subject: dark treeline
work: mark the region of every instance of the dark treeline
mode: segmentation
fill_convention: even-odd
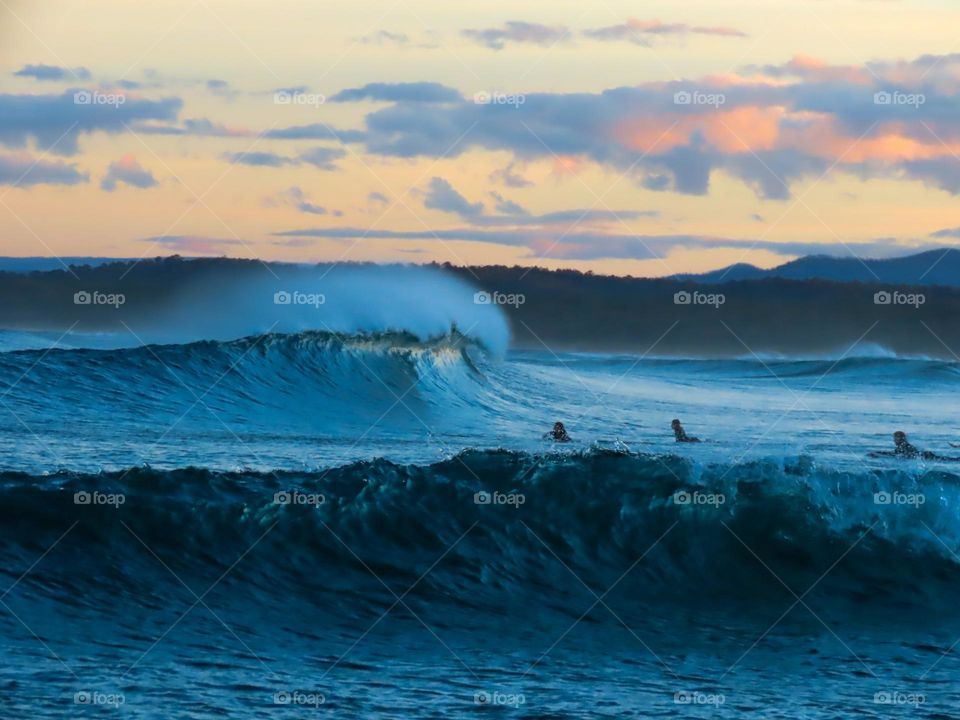
[[[733,356],[765,352],[792,354],[845,351],[857,342],[880,344],[900,354],[919,354],[955,359],[953,352],[960,354],[960,288],[898,286],[773,278],[706,285],[684,280],[623,278],[562,271],[493,266],[468,268],[449,267],[450,271],[488,291],[524,295],[524,305],[504,308],[512,324],[515,347],[550,348],[645,352],[655,344],[654,354]],[[709,294],[723,294],[723,305],[693,304],[693,293],[701,293],[698,299],[709,300]],[[675,293],[688,292],[691,304],[675,304]],[[875,304],[876,293],[887,293],[891,304]],[[922,300],[924,304],[894,304]]]
[[[475,291],[522,296],[523,304],[502,306],[512,328],[515,348],[645,352],[656,344],[653,354],[740,356],[755,352],[808,353],[843,352],[857,341],[880,344],[901,354],[921,354],[954,359],[953,351],[960,353],[960,289],[938,286],[913,287],[774,278],[705,285],[688,280],[621,278],[575,272],[495,266],[465,268],[446,265],[436,267],[460,277]],[[188,287],[219,283],[242,284],[247,279],[262,279],[274,271],[282,277],[315,275],[316,269],[272,264],[269,271],[259,260],[185,259],[172,258],[125,262],[33,273],[0,272],[0,328],[30,330],[65,330],[73,325],[78,331],[121,330],[121,320],[134,326],[146,322],[157,308],[178,299]],[[123,306],[74,304],[75,293],[123,294]],[[875,294],[887,292],[891,303],[876,304]],[[676,293],[688,293],[689,304],[676,304]],[[392,266],[376,266],[376,272],[393,273]]]

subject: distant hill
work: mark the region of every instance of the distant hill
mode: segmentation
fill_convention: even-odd
[[[902,285],[927,285],[960,286],[960,249],[944,248],[898,258],[884,259],[859,259],[852,257],[837,257],[817,255],[803,257],[774,268],[766,270],[744,263],[697,275],[679,275],[677,279],[711,284],[741,280],[776,278],[799,280],[824,280],[840,282],[857,282]]]

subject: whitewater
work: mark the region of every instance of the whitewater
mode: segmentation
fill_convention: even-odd
[[[437,317],[423,327],[293,327],[232,337],[152,338],[146,345],[110,336],[6,333],[0,359],[0,535],[2,657],[8,669],[0,706],[7,717],[92,717],[112,708],[130,717],[264,717],[273,712],[328,712],[344,717],[465,717],[494,712],[522,717],[762,716],[767,717],[950,717],[959,699],[953,646],[960,633],[951,600],[960,588],[960,476],[952,463],[868,458],[868,451],[890,449],[893,430],[906,430],[916,445],[947,454],[960,437],[952,404],[960,363],[853,351],[826,358],[747,357],[728,360],[503,349],[496,320],[484,320],[485,333],[470,333],[468,319]],[[560,446],[542,439],[555,420],[564,421],[574,441]],[[676,416],[702,444],[676,444],[669,427]]]

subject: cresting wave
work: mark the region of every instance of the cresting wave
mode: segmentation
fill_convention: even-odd
[[[401,398],[411,405],[441,405],[452,412],[470,402],[483,379],[477,365],[487,350],[481,343],[455,331],[424,341],[409,333],[343,334],[313,331],[291,334],[272,334],[227,341],[204,341],[181,345],[163,345],[105,350],[81,349],[0,353],[0,390],[11,403],[36,410],[38,423],[67,412],[74,417],[137,423],[145,419],[161,427],[183,414],[184,410],[199,401],[243,425],[281,425],[287,429],[347,432],[350,424],[367,425]]]
[[[808,456],[732,465],[699,465],[681,457],[593,451],[540,455],[503,451],[468,451],[432,465],[399,465],[383,460],[355,463],[322,472],[222,473],[196,468],[162,471],[143,468],[98,475],[61,473],[41,478],[19,473],[0,474],[0,563],[15,575],[76,521],[76,527],[18,591],[65,603],[88,602],[97,595],[112,596],[116,603],[142,602],[135,589],[151,582],[178,582],[155,560],[162,557],[179,578],[210,578],[244,558],[229,581],[240,593],[307,598],[321,614],[368,601],[365,591],[378,586],[374,575],[401,589],[411,586],[433,562],[433,570],[417,584],[412,598],[478,612],[571,587],[571,572],[589,586],[602,589],[617,583],[639,612],[651,603],[714,603],[719,596],[762,603],[765,597],[782,600],[783,590],[771,573],[799,593],[814,584],[834,601],[854,608],[860,599],[887,600],[897,608],[930,606],[960,589],[960,568],[953,553],[960,547],[960,477],[944,473],[891,470],[854,474],[818,467]]]

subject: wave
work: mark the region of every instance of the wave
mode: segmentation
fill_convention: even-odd
[[[228,582],[238,593],[308,597],[321,614],[355,606],[381,578],[391,587],[406,588],[418,581],[410,601],[439,602],[475,612],[532,599],[537,609],[571,612],[564,593],[582,589],[573,577],[597,591],[616,585],[638,612],[656,603],[714,603],[718,597],[763,602],[764,598],[783,600],[783,584],[798,593],[813,586],[833,603],[859,607],[866,600],[926,608],[960,589],[959,477],[947,473],[889,470],[860,473],[836,472],[802,456],[738,464],[699,465],[681,457],[593,451],[542,455],[503,451],[467,451],[432,465],[398,465],[385,460],[358,462],[322,472],[215,472],[195,467],[163,472],[146,467],[95,475],[60,473],[44,477],[13,473],[0,474],[0,563],[14,578],[75,521],[70,538],[24,582],[22,591],[69,603],[105,594],[126,602],[152,602],[159,590],[145,597],[134,590],[150,578],[177,583],[154,558],[165,558],[178,578],[213,577],[244,558]]]
[[[824,377],[828,375],[842,378],[850,382],[876,383],[886,380],[909,382],[925,380],[954,380],[960,371],[960,362],[919,358],[887,357],[861,357],[857,356],[832,359],[764,359],[718,362],[715,368],[718,372],[737,372],[747,368],[783,378]]]
[[[0,390],[10,403],[31,410],[31,424],[60,423],[65,415],[80,423],[169,426],[194,406],[210,407],[219,417],[243,427],[282,427],[286,430],[326,434],[370,426],[373,420],[391,411],[399,422],[410,422],[405,406],[424,414],[433,406],[452,414],[470,404],[485,381],[478,364],[485,361],[486,347],[454,330],[446,335],[422,341],[411,333],[342,334],[323,332],[265,335],[229,341],[205,341],[182,345],[162,345],[110,350],[78,349],[0,353]],[[214,416],[208,422],[223,427]]]
[[[872,342],[860,342],[852,347],[840,348],[830,352],[802,353],[784,353],[767,351],[743,355],[740,359],[771,361],[836,361],[848,359],[905,359],[928,360],[930,356],[899,353],[883,344]]]
[[[960,361],[896,357],[839,357],[831,359],[817,358],[753,357],[737,359],[651,358],[638,359],[631,355],[602,355],[578,353],[555,358],[531,355],[529,364],[550,367],[575,368],[577,372],[597,371],[622,374],[626,368],[653,371],[665,377],[677,374],[698,378],[767,378],[774,381],[778,378],[819,378],[828,376],[854,383],[875,383],[880,382],[903,383],[941,381],[954,382],[960,371]],[[517,357],[523,361],[528,353],[519,353]]]

